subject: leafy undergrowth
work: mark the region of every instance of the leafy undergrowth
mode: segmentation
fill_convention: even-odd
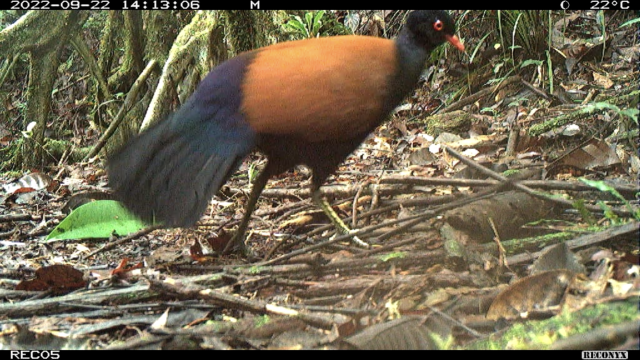
[[[410,103],[401,107],[344,163],[323,189],[338,213],[370,247],[353,246],[348,236],[336,236],[321,211],[310,202],[308,172],[300,167],[272,179],[259,201],[246,238],[251,255],[219,255],[243,215],[251,180],[265,159],[254,153],[214,199],[198,224],[193,229],[109,229],[111,219],[123,220],[118,208],[84,205],[89,202],[110,200],[104,168],[100,162],[61,164],[47,174],[33,173],[19,181],[6,178],[0,217],[2,348],[21,349],[343,349],[572,348],[622,349],[637,348],[639,278],[638,259],[637,111],[632,104],[638,96],[638,49],[632,30],[613,18],[604,51],[587,46],[550,60],[555,92],[550,92],[547,59],[527,59],[510,52],[477,57],[462,77],[454,60],[433,69]],[[580,37],[592,27],[588,12],[579,17],[564,18],[564,37]],[[46,240],[63,219],[73,223],[57,229],[63,235],[81,229],[91,234]],[[467,49],[480,41],[468,39]]]

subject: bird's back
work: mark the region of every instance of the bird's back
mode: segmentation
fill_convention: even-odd
[[[394,42],[389,40],[359,36],[339,36],[283,43],[256,51],[247,68],[242,86],[243,100],[241,109],[252,129],[259,134],[282,135],[296,137],[312,142],[322,142],[328,140],[348,140],[361,134],[370,132],[386,116],[384,107],[390,78],[396,74],[397,60]]]

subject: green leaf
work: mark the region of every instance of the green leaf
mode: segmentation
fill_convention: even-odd
[[[488,33],[480,39],[473,52],[470,58],[469,63],[473,63],[473,59],[474,60],[477,53],[480,49],[485,40],[491,33]]]
[[[583,199],[578,199],[572,203],[572,205],[580,214],[582,218],[588,225],[593,226],[597,223],[597,222],[593,215],[586,209],[585,204],[585,200]]]
[[[588,185],[595,188],[600,191],[609,193],[624,203],[625,207],[632,213],[635,219],[640,220],[640,209],[634,209],[628,201],[613,187],[609,185],[602,181],[591,180],[584,178],[579,178],[579,180]],[[608,211],[614,216],[609,216],[606,210],[603,206],[607,206],[603,202],[601,206],[605,211],[605,216],[610,219],[617,221],[617,215],[613,214],[610,210]]]
[[[307,30],[302,19],[298,16],[293,16],[285,25],[292,31],[297,32],[303,35],[307,33]]]
[[[548,70],[547,68],[549,87],[549,91],[550,93],[554,93],[554,83],[553,70],[553,66],[551,56],[549,50],[545,50],[545,51],[547,63]]]
[[[621,223],[619,217],[612,211],[611,207],[607,205],[602,201],[598,201],[597,204],[602,210],[604,214],[605,218],[609,219],[613,225],[616,225]]]
[[[305,23],[307,24],[311,24],[312,22],[313,14],[311,12],[307,12],[306,14],[305,12]]]
[[[521,63],[520,68],[523,68],[530,65],[541,66],[543,63],[543,61],[539,60],[528,59]]]
[[[626,22],[619,26],[619,28],[625,27],[640,22],[640,18],[637,18],[630,20]]]
[[[620,111],[620,114],[626,116],[630,118],[637,124],[638,124],[638,115],[640,114],[640,110],[633,108],[629,108],[631,109],[625,109]]]
[[[126,235],[140,230],[150,225],[137,218],[122,206],[119,202],[111,200],[101,200],[88,203],[77,208],[70,214],[47,236],[46,241],[48,242],[71,239],[96,238],[108,238],[114,233],[119,236]]]
[[[383,255],[382,255],[378,258],[384,262],[397,258],[404,258],[406,257],[406,253],[402,252],[394,252],[396,253],[391,253]]]
[[[311,33],[314,37],[319,35],[319,31],[322,26],[322,20],[321,20],[324,15],[325,11],[321,10],[317,12],[316,13],[314,17],[311,29]]]
[[[608,192],[616,197],[622,201],[626,201],[624,197],[614,188],[603,181],[591,180],[584,178],[579,178],[579,180],[587,185],[595,188],[603,192]]]
[[[603,110],[607,109],[612,110],[621,115],[627,116],[627,117],[631,118],[634,122],[639,123],[637,118],[639,113],[638,109],[621,109],[616,105],[605,102],[596,102],[594,103],[590,103],[585,106],[582,111],[586,113],[590,113],[599,110]]]
[[[271,320],[269,316],[270,315],[261,315],[263,316],[258,316],[254,318],[254,323],[256,328],[258,328],[262,326],[267,325]]]

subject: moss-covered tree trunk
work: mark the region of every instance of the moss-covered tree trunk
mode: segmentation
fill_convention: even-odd
[[[144,43],[142,27],[142,13],[139,11],[123,11],[124,24],[122,35],[124,46],[124,50],[122,62],[119,68],[109,79],[109,86],[114,92],[126,92],[131,86],[144,67],[143,61],[144,49]]]
[[[213,12],[197,12],[189,24],[183,28],[173,44],[166,62],[163,66],[162,73],[141,127],[143,128],[166,116],[172,109],[171,104],[179,105],[186,97],[191,94],[199,82],[210,70],[214,66],[227,58],[227,50],[224,40],[224,35],[220,30],[218,15]],[[182,89],[184,96],[177,96],[176,89]]]
[[[230,45],[236,54],[245,51],[251,50],[269,45],[269,36],[272,35],[275,29],[274,20],[274,11],[229,10],[224,12],[227,22],[226,26]]]
[[[37,123],[32,132],[32,137],[25,142],[26,146],[24,156],[25,166],[38,168],[42,167],[44,159],[44,132],[50,112],[51,99],[51,95],[56,76],[56,70],[59,63],[57,54],[61,45],[50,48],[42,48],[41,50],[29,52],[29,65],[30,71],[26,97],[27,101],[27,105],[25,113],[25,120]]]
[[[71,11],[37,12],[29,11],[11,26],[0,32],[0,57],[9,57],[13,54],[24,52],[29,55],[29,82],[26,97],[27,101],[24,114],[24,126],[32,122],[36,124],[31,133],[31,137],[25,140],[21,153],[14,154],[14,158],[21,159],[23,168],[41,168],[44,162],[44,131],[50,115],[51,95],[57,74],[58,54],[63,45],[68,43],[69,35],[83,23],[88,16],[88,12]]]
[[[155,59],[160,65],[166,62],[170,50],[180,30],[190,22],[195,15],[196,11],[185,12],[183,11],[175,13],[170,11],[147,11],[143,13],[145,44],[145,56],[146,62]]]
[[[101,36],[100,41],[100,52],[98,58],[98,66],[102,71],[102,75],[104,78],[108,78],[118,45],[118,39],[117,35],[122,27],[123,21],[121,11],[109,11],[107,17]]]

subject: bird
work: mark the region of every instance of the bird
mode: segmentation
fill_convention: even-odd
[[[166,227],[191,227],[199,220],[212,198],[252,151],[257,149],[266,155],[267,162],[253,184],[243,217],[230,244],[234,249],[245,250],[244,236],[257,201],[269,178],[282,173],[297,165],[306,165],[312,172],[311,187],[312,199],[327,215],[339,232],[346,233],[350,231],[321,195],[320,187],[337,168],[395,108],[416,88],[427,57],[433,49],[446,42],[463,52],[465,47],[455,34],[455,24],[447,11],[415,10],[410,13],[398,36],[393,40],[367,36],[350,35],[323,37],[278,43],[240,54],[216,66],[204,78],[190,97],[172,114],[150,126],[107,158],[108,184],[116,198],[138,217],[146,221],[159,223]]]

